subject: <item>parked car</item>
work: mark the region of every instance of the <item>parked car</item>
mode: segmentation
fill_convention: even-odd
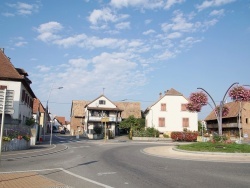
[[[65,134],[65,130],[61,130],[60,133],[61,134]]]

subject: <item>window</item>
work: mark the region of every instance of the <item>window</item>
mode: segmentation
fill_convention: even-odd
[[[189,118],[182,118],[182,121],[183,127],[189,127]]]
[[[24,101],[26,96],[24,95],[26,94],[24,89],[23,91],[22,89],[22,101]]]
[[[106,104],[106,101],[104,100],[99,100],[99,104],[104,105]]]
[[[166,103],[162,103],[161,106],[161,111],[166,111]]]
[[[159,127],[165,127],[165,118],[160,117],[159,120]]]
[[[187,111],[187,104],[181,104],[181,111]]]
[[[248,118],[246,118],[246,124],[248,124],[249,120],[248,122]]]

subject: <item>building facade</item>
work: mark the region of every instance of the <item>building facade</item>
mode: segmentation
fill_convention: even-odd
[[[186,109],[186,105],[188,101],[181,93],[172,88],[172,89],[165,91],[163,95],[160,93],[159,99],[152,105],[146,109],[144,113],[145,117],[146,127],[151,127],[157,129],[160,133],[164,133],[170,135],[171,132],[176,131],[183,131],[184,129],[192,131],[197,131],[198,129],[198,114],[196,113],[190,112]]]
[[[250,102],[230,102],[225,104],[226,108],[227,106],[229,110],[229,112],[226,116],[222,117],[222,133],[227,136],[232,138],[236,138],[236,139],[240,138],[244,140],[249,141],[250,139]],[[205,118],[206,126],[207,124],[207,129],[212,132],[218,132],[218,123],[216,115],[214,110]]]
[[[132,115],[137,118],[141,118],[141,110],[139,102],[113,102],[103,95],[102,95],[92,101],[72,101],[71,114],[71,135],[81,134],[85,134],[88,138],[93,138],[96,133],[95,128],[98,127],[102,127],[103,134],[105,134],[105,130],[109,137],[114,137],[119,134],[119,123],[124,119]]]

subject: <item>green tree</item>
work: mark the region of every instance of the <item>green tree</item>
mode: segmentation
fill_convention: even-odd
[[[145,119],[140,118],[136,118],[133,116],[129,116],[129,117],[121,122],[119,126],[122,129],[130,129],[139,130],[145,127]]]

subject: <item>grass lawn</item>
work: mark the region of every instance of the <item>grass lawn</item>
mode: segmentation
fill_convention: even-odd
[[[183,150],[193,151],[208,152],[217,152],[234,153],[250,153],[250,145],[246,144],[238,144],[234,143],[230,144],[217,143],[205,142],[199,142],[195,143],[188,144],[182,145],[180,145],[176,148]]]

